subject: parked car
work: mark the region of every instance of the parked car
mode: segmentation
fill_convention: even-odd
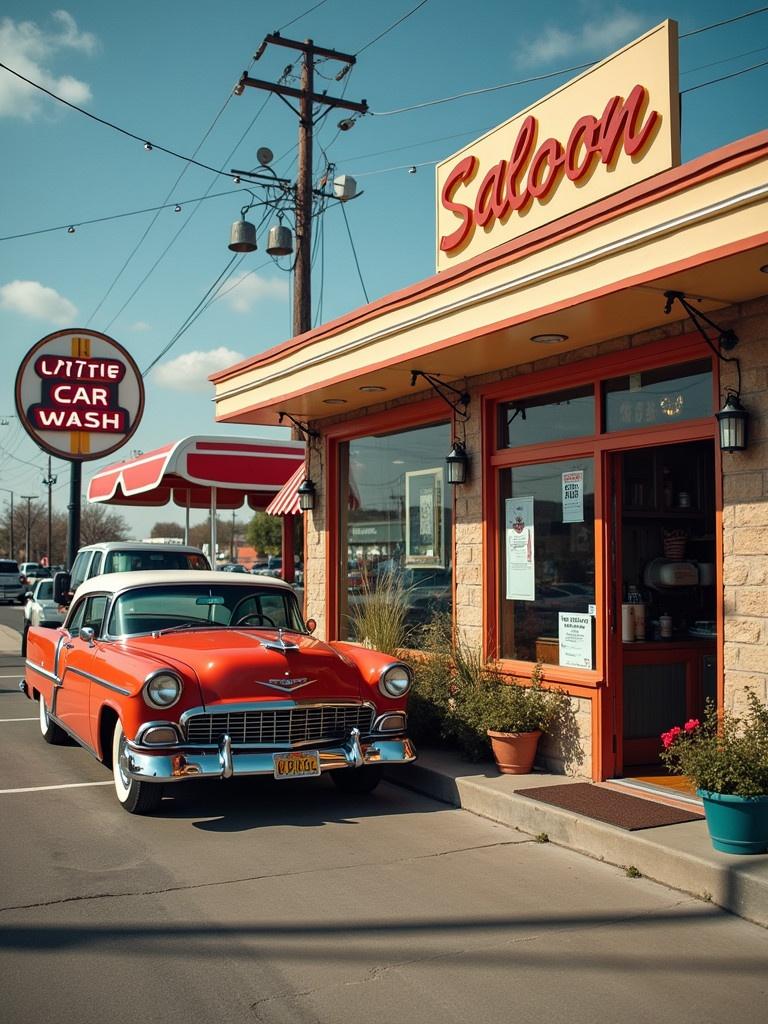
[[[240,573],[249,573],[246,567],[238,563],[227,563],[229,564],[222,565],[218,567],[218,571]]]
[[[56,627],[63,623],[65,617],[63,608],[54,600],[53,585],[53,580],[44,578],[35,581],[33,588],[26,593],[26,604],[24,608],[24,619],[21,646],[21,655],[26,656],[27,638],[28,629],[32,626]]]
[[[164,785],[169,788],[198,779],[261,775],[287,780],[329,773],[340,789],[361,793],[373,790],[385,766],[410,762],[416,755],[407,735],[406,701],[411,682],[411,669],[393,657],[350,643],[323,643],[311,635],[315,623],[303,621],[293,589],[282,581],[251,578],[250,574],[164,571],[113,574],[90,578],[78,588],[62,628],[31,626],[28,632],[24,693],[39,704],[40,729],[46,743],[60,743],[69,734],[112,770],[117,799],[128,812],[142,814],[159,809]]]
[[[36,562],[24,562],[19,565],[19,571],[24,580],[25,586],[29,589],[34,580],[46,578],[51,578],[51,573],[49,568],[43,566]]]
[[[24,578],[20,572],[19,565],[15,560],[7,559],[0,559],[0,601],[4,603],[24,603],[26,599],[26,589],[24,583]]]
[[[78,552],[70,573],[57,574],[57,578],[63,578],[56,595],[67,605],[78,587],[86,580],[101,574],[132,571],[167,570],[189,569],[194,570],[210,570],[208,559],[200,549],[173,543],[169,544],[132,541],[99,543],[83,547]]]

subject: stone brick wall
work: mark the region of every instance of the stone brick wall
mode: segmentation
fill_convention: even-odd
[[[731,309],[716,322],[733,327],[740,340],[732,354],[739,359],[742,379],[741,400],[749,415],[748,450],[743,453],[723,453],[723,499],[724,609],[725,614],[724,655],[725,705],[738,713],[743,709],[745,687],[751,687],[762,701],[768,700],[768,297]],[[735,368],[725,363],[721,378],[723,387],[736,384]]]

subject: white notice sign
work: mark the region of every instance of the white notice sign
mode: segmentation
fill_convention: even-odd
[[[506,573],[506,598],[510,600],[520,600],[531,601],[535,600],[535,558],[534,535],[534,497],[528,497],[505,499]]]
[[[584,521],[583,495],[584,491],[584,470],[575,470],[562,473],[562,495],[563,523],[575,523]]]
[[[592,617],[588,614],[567,613],[559,612],[559,662],[561,666],[593,669]]]

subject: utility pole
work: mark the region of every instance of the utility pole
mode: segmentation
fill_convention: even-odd
[[[36,496],[29,496],[21,495],[22,500],[26,500],[27,504],[26,523],[26,536],[25,557],[25,561],[31,561],[30,555],[31,533],[31,518],[30,506],[31,500],[36,500]]]
[[[356,56],[317,46],[311,40],[299,41],[282,38],[277,32],[266,36],[253,58],[258,61],[269,44],[297,50],[303,55],[300,85],[299,89],[276,83],[251,78],[244,72],[235,88],[235,94],[241,95],[246,85],[277,94],[299,118],[298,155],[298,168],[295,198],[296,252],[294,272],[293,329],[294,337],[311,329],[311,257],[313,128],[318,119],[326,114],[327,110],[314,117],[314,105],[349,110],[364,114],[369,110],[365,99],[358,103],[314,92],[314,69],[316,57],[341,62],[344,66],[336,77],[339,81],[356,62]],[[299,103],[298,109],[285,97],[297,99]]]
[[[47,478],[43,479],[42,484],[48,488],[48,534],[47,551],[48,565],[53,565],[52,538],[52,487],[57,483],[57,477],[52,474],[52,462],[50,454],[48,457],[48,467]]]
[[[9,541],[9,558],[15,560],[16,557],[14,549],[14,492],[7,488],[0,487],[0,490],[7,492],[10,496],[10,508]]]

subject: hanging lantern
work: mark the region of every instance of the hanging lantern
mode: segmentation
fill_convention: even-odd
[[[310,511],[314,509],[315,503],[315,486],[312,480],[307,477],[302,482],[297,491],[299,502],[299,506],[302,511]]]
[[[292,232],[289,228],[281,224],[275,224],[270,227],[268,235],[268,240],[266,250],[270,256],[282,256],[291,254],[293,250]]]
[[[228,247],[231,251],[245,253],[253,252],[257,249],[256,234],[256,229],[254,224],[243,219],[233,222],[231,229],[230,240]]]
[[[715,414],[719,424],[720,442],[721,450],[725,452],[744,451],[747,446],[747,414],[740,402],[738,395],[728,392],[723,408]]]
[[[448,482],[453,485],[464,484],[466,480],[469,461],[469,457],[463,443],[457,440],[455,440],[451,451],[446,458],[448,470]]]

